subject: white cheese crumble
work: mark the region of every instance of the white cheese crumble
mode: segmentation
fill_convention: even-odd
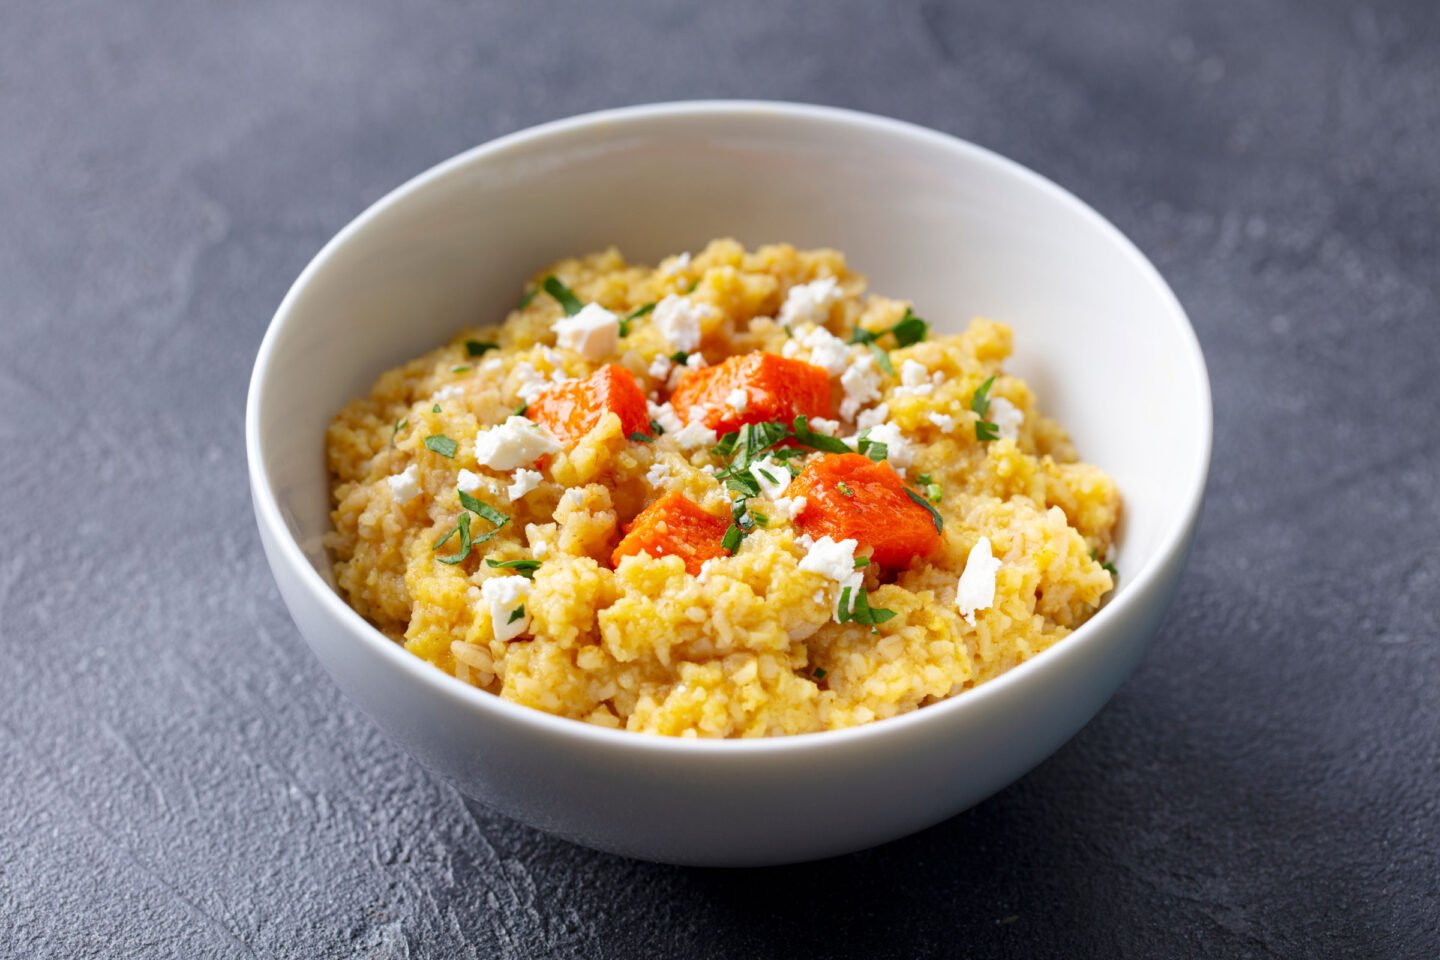
[[[841,405],[840,412],[842,419],[853,419],[864,404],[880,397],[881,376],[877,371],[873,356],[865,354],[854,361],[841,376],[841,383],[844,390],[844,398]]]
[[[511,501],[518,501],[538,486],[542,479],[542,475],[538,471],[522,468],[515,471],[512,475],[512,482],[507,488],[507,493]]]
[[[726,398],[726,405],[737,414],[744,414],[748,406],[748,394],[744,389],[736,388],[729,393]]]
[[[1002,397],[991,397],[986,419],[995,424],[1001,439],[1017,440],[1019,428],[1024,423],[1024,415],[1022,411],[1008,400]]]
[[[942,379],[942,375],[937,373],[932,380],[930,372],[924,365],[912,359],[908,359],[903,362],[901,370],[901,385],[893,389],[894,396],[925,396],[931,394]]]
[[[675,441],[681,448],[686,450],[709,447],[714,445],[718,438],[715,431],[705,426],[702,420],[698,419],[686,425],[674,434]]]
[[[813,418],[808,421],[808,425],[814,432],[830,436],[837,436],[840,429],[840,421],[823,418]]]
[[[689,352],[699,347],[702,335],[701,322],[713,313],[712,308],[705,304],[697,303],[686,297],[671,294],[660,300],[652,312],[652,321],[668,342],[678,350]]]
[[[834,277],[824,277],[811,282],[790,287],[778,318],[781,326],[792,327],[801,323],[822,324],[828,318],[831,306],[842,297]]]
[[[842,582],[854,574],[854,552],[858,545],[856,539],[845,539],[837,542],[827,535],[809,545],[807,553],[798,566],[799,570],[819,573],[835,582]]]
[[[477,432],[475,443],[475,457],[480,464],[497,470],[508,471],[530,464],[542,456],[558,452],[562,449],[561,445],[537,424],[523,417],[511,416],[501,425]]]
[[[926,415],[929,421],[944,433],[950,433],[954,431],[955,427],[955,421],[953,416],[932,411]]]
[[[648,485],[657,489],[666,485],[671,478],[671,471],[670,464],[662,460],[657,460],[650,467],[645,475],[645,479]]]
[[[875,407],[861,413],[856,419],[856,427],[860,433],[886,422],[890,413],[888,404],[882,403]]]
[[[616,315],[598,304],[589,303],[573,316],[562,318],[551,326],[557,337],[559,347],[571,349],[590,360],[598,360],[615,353],[618,347],[619,320]]]
[[[896,424],[885,422],[869,429],[867,436],[871,442],[880,443],[886,445],[886,458],[892,466],[901,469],[907,468],[913,463],[915,455],[914,448],[904,436]]]
[[[474,493],[485,482],[483,477],[477,473],[462,468],[457,479],[457,486],[459,490],[468,493]]]
[[[520,379],[516,394],[526,403],[532,402],[541,392],[549,386],[549,381],[531,364],[527,361],[521,361],[515,365],[513,372]]]
[[[822,327],[814,326],[807,326],[785,342],[781,353],[787,357],[798,357],[803,350],[808,350],[810,363],[823,369],[832,376],[840,375],[850,362],[850,350],[847,344]]]
[[[393,498],[399,504],[409,503],[423,491],[419,481],[417,464],[410,464],[403,472],[386,478]]]
[[[691,262],[691,254],[688,252],[683,252],[662,265],[659,272],[663,275],[668,276],[676,274],[688,268]]]
[[[668,356],[662,355],[657,355],[650,365],[647,372],[653,378],[660,381],[667,380],[673,366],[673,362]]]
[[[775,512],[793,523],[807,506],[807,500],[804,496],[790,497],[781,496],[773,500]]]
[[[699,353],[692,353],[686,357],[685,366],[690,369],[699,369],[706,366],[706,362],[704,356]]]
[[[749,469],[765,497],[773,501],[782,497],[791,480],[791,475],[784,463],[767,456],[763,459],[751,464]]]
[[[481,586],[482,599],[489,604],[493,632],[497,640],[506,641],[522,634],[531,625],[528,610],[512,622],[511,617],[522,607],[532,588],[530,579],[518,575],[489,578]]]
[[[455,398],[463,395],[465,391],[464,387],[458,383],[452,383],[446,385],[432,395],[432,401],[439,402]]]
[[[499,370],[503,365],[502,359],[498,357],[492,357],[481,363],[479,369],[483,372],[493,372]]]
[[[667,434],[677,434],[683,429],[684,425],[680,420],[670,403],[658,404],[652,401],[647,401],[647,407],[650,418],[656,421]]]
[[[993,557],[989,537],[981,536],[968,555],[966,566],[957,583],[956,603],[962,615],[970,625],[975,626],[975,612],[989,608],[993,605],[996,589],[996,573],[1002,564],[1000,560]]]

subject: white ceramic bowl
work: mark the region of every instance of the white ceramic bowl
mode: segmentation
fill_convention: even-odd
[[[252,494],[266,555],[299,631],[336,681],[391,737],[466,794],[532,826],[586,845],[646,859],[704,865],[774,864],[841,854],[909,834],[964,810],[1027,772],[1082,728],[1133,669],[1171,601],[1191,540],[1210,461],[1211,406],[1204,360],[1182,309],[1152,266],[1116,229],[1070,194],[1010,161],[952,137],[891,120],[833,109],[772,103],[702,102],[640,107],[581,116],[508,136],[443,163],[382,198],[324,247],[285,297],[259,350],[249,394],[246,428]],[[613,245],[642,263],[721,237],[839,248],[878,292],[911,298],[940,331],[957,332],[976,314],[1002,319],[1016,330],[1012,370],[1026,378],[1084,455],[1113,474],[1126,500],[1118,591],[1095,617],[1057,646],[986,685],[913,713],[850,730],[755,741],[692,742],[606,730],[518,706],[468,686],[403,651],[366,623],[336,594],[321,538],[330,525],[323,437],[328,419],[383,371],[440,344],[464,324],[503,317],[526,277],[556,258]]]

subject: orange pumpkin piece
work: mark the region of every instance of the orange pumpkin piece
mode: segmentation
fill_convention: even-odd
[[[852,538],[873,549],[871,561],[887,568],[906,567],[915,557],[926,556],[938,546],[941,538],[929,511],[911,499],[902,480],[887,462],[875,462],[859,454],[826,455],[811,460],[785,493],[790,497],[804,496],[807,504],[794,521],[801,531],[817,539],[827,535],[836,541]]]
[[[610,364],[597,370],[587,378],[564,381],[547,388],[530,402],[525,415],[545,428],[561,442],[568,445],[577,442],[596,426],[606,412],[613,412],[620,416],[623,430],[627,437],[635,432],[649,434],[649,422],[646,398],[631,372],[621,366]]]
[[[805,362],[768,353],[755,352],[729,358],[717,365],[694,370],[683,379],[670,398],[672,406],[682,422],[688,423],[700,413],[698,408],[707,407],[704,424],[721,435],[748,423],[779,421],[790,424],[797,415],[825,418],[833,417],[830,380],[824,369]],[[744,410],[739,412],[730,402],[731,396],[737,390],[745,393]]]
[[[622,558],[644,552],[655,558],[674,555],[682,558],[689,573],[697,575],[705,561],[726,555],[721,543],[731,521],[712,515],[679,493],[671,492],[651,503],[628,525],[626,534],[612,553],[612,565],[618,566]]]

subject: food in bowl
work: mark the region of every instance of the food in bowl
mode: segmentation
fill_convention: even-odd
[[[1115,485],[1099,467],[1080,462],[1062,427],[1041,414],[1026,383],[1001,371],[1013,338],[1003,323],[976,318],[962,334],[939,336],[908,302],[871,294],[837,251],[774,245],[748,251],[732,240],[716,240],[699,253],[668,257],[655,268],[628,263],[614,250],[563,261],[537,275],[505,322],[462,332],[450,343],[381,376],[369,396],[350,403],[329,426],[326,447],[335,504],[328,543],[339,588],[352,607],[408,650],[463,681],[520,704],[607,727],[679,736],[730,737],[794,734],[852,726],[914,710],[996,677],[1061,640],[1093,614],[1115,583],[1109,556],[1122,503]]]

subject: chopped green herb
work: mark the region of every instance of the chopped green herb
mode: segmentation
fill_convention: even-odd
[[[934,482],[932,477],[928,474],[919,474],[917,477],[917,481],[922,484],[929,484]]]
[[[453,459],[458,448],[458,442],[441,434],[426,436],[423,442],[424,446],[434,452],[446,458]]]
[[[488,521],[497,527],[503,526],[511,517],[462,490],[457,490],[458,496],[462,506],[467,510]]]
[[[630,327],[629,326],[630,322],[634,320],[645,316],[651,313],[655,308],[657,304],[654,302],[649,302],[637,308],[622,318],[620,322],[620,337],[628,336]]]
[[[739,433],[735,431],[731,431],[722,436],[717,444],[711,448],[711,453],[716,456],[723,457],[727,457],[732,454],[739,439]]]
[[[401,429],[405,429],[408,425],[408,418],[402,418],[396,421],[392,429],[392,434],[390,440],[392,448],[395,444],[396,438]]]
[[[528,402],[524,402],[512,412],[512,416],[523,417],[525,416],[528,410]]]
[[[932,503],[937,504],[941,502],[943,496],[943,492],[940,484],[931,482],[924,485],[925,494],[928,500]]]
[[[726,487],[744,497],[760,496],[760,489],[756,480],[747,473],[743,472],[730,472],[724,479]]]
[[[469,365],[459,365],[451,368],[451,373],[463,373],[468,372],[473,368]]]
[[[988,412],[989,404],[988,394],[996,378],[993,374],[973,393],[970,405],[971,410],[984,418]]]
[[[883,608],[872,608],[869,604],[868,596],[863,589],[855,591],[853,607],[849,604],[849,587],[842,591],[841,603],[837,615],[837,620],[842,623],[849,622],[873,626],[886,622],[895,616],[895,611]]]
[[[839,623],[846,623],[850,616],[850,610],[851,604],[850,599],[852,591],[852,587],[846,586],[842,590],[837,609],[836,616]]]
[[[833,453],[847,453],[852,452],[849,446],[840,439],[816,432],[810,429],[807,416],[799,415],[794,419],[793,430],[796,441],[802,445],[824,452]]]
[[[854,569],[861,569],[869,566],[870,562],[870,558],[865,556],[855,558],[854,563]]]
[[[813,670],[813,676],[817,679],[823,679],[827,674],[827,670],[818,667]]]
[[[982,419],[977,421],[975,425],[977,441],[987,442],[996,440],[1000,437],[998,425]]]
[[[697,278],[692,280],[686,289],[686,294],[693,293],[698,286],[701,279]]]
[[[764,527],[768,526],[769,521],[769,517],[766,515],[757,511],[751,510],[749,514],[757,526]]]
[[[855,493],[845,481],[839,481],[836,486],[842,494],[848,498],[855,498]]]
[[[723,549],[732,554],[736,552],[743,538],[743,533],[738,523],[732,522],[723,537],[721,545]]]
[[[890,329],[900,347],[907,347],[927,339],[929,326],[928,322],[914,314],[908,306],[904,315],[900,321]]]
[[[629,439],[635,442],[646,443],[652,443],[654,438],[642,432],[637,432],[630,433]]]
[[[504,561],[498,561],[487,558],[485,562],[489,567],[499,569],[513,569],[520,575],[532,580],[535,572],[541,565],[541,561],[530,559],[520,559]]]
[[[779,482],[777,478],[769,471],[762,467],[756,467],[755,469],[764,480],[769,483],[774,484]]]
[[[689,356],[690,355],[683,351],[678,351],[670,355],[669,359],[675,364],[684,365],[687,361]]]
[[[1106,561],[1100,564],[1103,569],[1110,573],[1115,580],[1118,581],[1118,570],[1113,563]]]
[[[866,346],[870,350],[880,368],[888,375],[894,376],[895,371],[893,365],[886,351],[872,340],[866,342]]]
[[[432,413],[441,413],[441,408],[439,404],[435,403],[432,407]]]
[[[525,604],[521,604],[510,614],[507,620],[507,624],[512,623],[524,618],[526,614]]]
[[[456,553],[438,558],[439,562],[449,565],[455,565],[462,562],[470,556],[473,544],[470,525],[470,514],[462,513],[458,520],[456,528],[435,544],[435,550],[448,541],[453,533],[458,532],[460,537],[459,549]]]
[[[931,516],[933,524],[938,532],[943,532],[943,519],[939,513],[934,508],[929,501],[906,486],[905,491],[911,500],[928,511]]]
[[[661,424],[653,418],[650,422],[650,427],[653,434],[658,437],[664,434],[664,430]]]
[[[583,309],[583,304],[567,286],[557,278],[553,276],[547,276],[542,283],[543,290],[557,302],[568,316],[574,316]]]
[[[868,436],[870,431],[866,430],[857,441],[857,451],[877,463],[886,459],[888,455],[888,445],[870,440]]]
[[[495,342],[471,340],[466,340],[465,344],[468,356],[473,358],[481,356],[489,350],[499,349],[499,344]]]
[[[517,305],[517,310],[524,310],[531,304],[538,293],[540,289],[532,287],[525,291]]]

